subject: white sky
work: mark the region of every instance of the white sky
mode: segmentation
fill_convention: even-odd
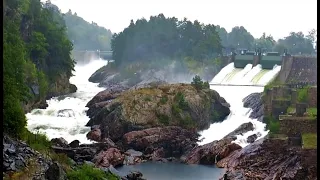
[[[261,36],[263,32],[270,34],[276,39],[285,37],[292,31],[301,31],[306,34],[310,30],[317,27],[317,0],[195,0],[113,0],[51,0],[51,2],[58,6],[64,13],[70,9],[89,22],[94,21],[99,25],[105,27],[113,32],[119,32],[129,25],[131,19],[135,20],[144,17],[148,20],[151,15],[157,15],[162,12],[166,17],[176,16],[179,20],[186,16],[190,20],[199,20],[199,22],[206,24],[210,23],[215,25],[219,25],[225,28],[229,32],[235,26],[243,26],[256,38]]]

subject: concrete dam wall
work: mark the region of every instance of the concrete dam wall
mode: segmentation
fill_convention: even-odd
[[[291,57],[285,57],[282,62],[282,66],[281,70],[279,74],[279,80],[283,83],[293,84],[306,83],[310,85],[316,85],[317,83],[317,57],[299,56],[293,56]]]

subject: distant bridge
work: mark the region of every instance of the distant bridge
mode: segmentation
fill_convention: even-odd
[[[209,85],[220,86],[243,86],[258,87],[264,87],[264,85],[243,85],[229,84],[223,84],[213,83],[209,83]]]
[[[108,60],[111,60],[112,59],[112,55],[113,51],[105,51],[95,50],[97,51],[91,50],[75,50],[72,52],[76,59],[78,59],[82,57],[91,57],[100,58]]]

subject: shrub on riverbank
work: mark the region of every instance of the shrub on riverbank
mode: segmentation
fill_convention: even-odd
[[[67,176],[69,180],[101,180],[105,179],[110,180],[119,180],[120,178],[110,173],[107,173],[97,168],[95,168],[92,166],[85,164],[84,165],[77,167],[75,170],[67,172]]]
[[[264,121],[266,124],[266,129],[271,131],[269,132],[271,133],[277,133],[279,131],[280,127],[280,125],[279,120],[276,119],[271,116],[266,116],[264,117]]]

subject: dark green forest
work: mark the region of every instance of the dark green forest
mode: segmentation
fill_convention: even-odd
[[[73,13],[70,9],[68,12],[63,15],[67,28],[67,34],[69,38],[72,42],[74,46],[74,50],[93,50],[110,51],[111,49],[111,41],[112,35],[111,31],[103,27],[98,26],[96,23],[92,22],[90,23],[86,21],[82,18],[78,16],[77,17],[77,13]]]
[[[157,16],[151,16],[149,22],[145,19],[140,19],[135,22],[131,21],[130,25],[118,34],[114,34],[111,43],[113,54],[113,58],[118,65],[119,65],[125,62],[140,61],[149,61],[163,59],[183,59],[187,58],[196,59],[199,61],[204,61],[218,57],[222,52],[222,47],[220,38],[216,30],[216,28],[213,24],[204,25],[197,21],[192,22],[186,19],[180,21],[176,18],[166,18],[162,13]]]
[[[314,49],[313,45],[316,41],[316,29],[311,29],[307,36],[300,32],[292,32],[287,36],[281,39],[276,40],[270,35],[266,35],[266,33],[263,33],[260,38],[255,38],[242,26],[237,26],[232,28],[231,32],[228,33],[225,28],[218,26],[216,28],[219,34],[221,41],[222,45],[226,51],[230,51],[231,49],[246,48],[244,49],[255,50],[256,48],[260,48],[264,51],[274,51],[282,53],[284,49],[288,49],[288,52],[292,54],[315,54],[316,46]]]
[[[4,132],[16,137],[22,137],[26,130],[26,120],[21,103],[30,101],[33,98],[44,99],[51,84],[55,83],[63,76],[69,79],[71,77],[75,62],[70,55],[73,48],[71,41],[67,38],[66,27],[62,15],[56,7],[46,3],[43,7],[39,0],[8,0],[4,3],[5,7],[3,12],[4,16],[4,21],[3,28],[4,32],[3,49],[3,87],[4,95],[3,106],[4,120],[3,124]],[[36,91],[39,96],[35,97],[33,91]],[[39,87],[35,90],[31,87]]]
[[[113,35],[111,43],[113,54],[113,58],[118,65],[125,63],[136,61],[148,61],[164,59],[185,59],[194,60],[200,62],[205,62],[210,59],[214,59],[221,55],[226,55],[236,49],[245,49],[254,50],[260,47],[264,52],[276,51],[282,53],[286,48],[290,54],[315,54],[316,50],[313,46],[316,41],[316,30],[311,30],[306,36],[301,32],[292,32],[286,37],[277,41],[270,35],[263,33],[260,38],[254,38],[243,26],[235,27],[228,33],[225,28],[211,24],[205,25],[197,21],[192,22],[186,19],[180,20],[174,17],[170,18],[160,14],[157,16],[151,16],[149,21],[143,18],[136,21],[131,20],[130,25],[121,32]]]

